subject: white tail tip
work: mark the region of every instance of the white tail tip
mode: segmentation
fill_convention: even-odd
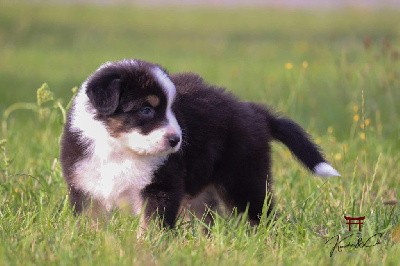
[[[331,165],[325,162],[324,162],[317,164],[314,168],[314,170],[313,170],[315,174],[322,177],[337,176],[341,176],[338,172],[338,171],[334,169]]]

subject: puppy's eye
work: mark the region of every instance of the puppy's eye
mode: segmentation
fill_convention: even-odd
[[[154,108],[153,108],[149,106],[146,106],[142,107],[139,111],[140,115],[146,118],[150,118],[154,116],[155,111]]]

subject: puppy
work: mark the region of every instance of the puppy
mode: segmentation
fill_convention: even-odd
[[[74,100],[65,125],[61,146],[61,162],[64,176],[68,185],[71,203],[76,213],[88,210],[96,216],[107,213],[118,206],[128,206],[133,214],[143,214],[143,227],[153,215],[159,215],[165,227],[173,227],[182,202],[194,198],[208,188],[215,190],[227,206],[236,207],[240,213],[248,207],[248,216],[251,223],[255,224],[259,222],[266,196],[271,201],[267,214],[272,210],[271,141],[276,140],[285,144],[298,159],[312,172],[321,176],[339,176],[338,172],[325,160],[319,149],[299,125],[287,118],[278,117],[265,107],[251,102],[243,102],[224,90],[207,84],[198,75],[190,73],[169,74],[158,65],[138,60],[125,60],[103,64],[84,82]]]

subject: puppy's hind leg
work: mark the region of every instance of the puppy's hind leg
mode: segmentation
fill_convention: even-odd
[[[222,212],[221,208],[220,199],[215,189],[215,187],[211,185],[207,187],[199,194],[196,197],[184,200],[181,207],[181,212],[183,215],[184,220],[189,220],[192,213],[198,219],[203,221],[206,225],[211,226],[214,222],[214,218],[212,213],[216,213],[221,214]]]
[[[236,207],[239,213],[244,212],[248,207],[248,217],[251,225],[258,225],[263,214],[264,203],[267,202],[267,206],[266,215],[269,216],[273,209],[274,205],[271,187],[271,182],[267,182],[267,173],[263,173],[259,175],[249,175],[249,173],[234,174],[232,173],[224,178],[217,186],[217,191],[221,196],[228,208]],[[235,178],[231,177],[235,174]]]

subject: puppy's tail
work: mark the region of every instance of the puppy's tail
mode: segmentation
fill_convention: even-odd
[[[310,137],[300,126],[290,119],[270,116],[268,120],[270,127],[272,137],[286,145],[297,158],[309,169],[315,174],[323,177],[334,176],[341,176],[324,158],[318,146],[312,142]]]

